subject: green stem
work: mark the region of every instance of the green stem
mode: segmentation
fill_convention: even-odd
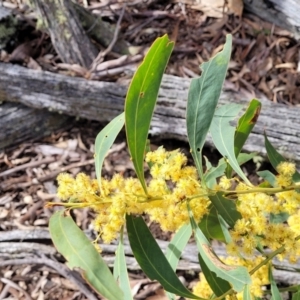
[[[233,293],[234,291],[232,287],[231,289],[230,289],[222,295],[218,297],[212,299],[217,300],[221,300],[225,298],[227,296]]]
[[[288,187],[282,188],[255,188],[247,190],[238,191],[222,190],[223,189],[218,190],[214,190],[208,189],[208,193],[203,194],[199,194],[187,197],[186,198],[187,200],[191,200],[196,198],[205,197],[209,197],[207,196],[217,193],[215,192],[220,192],[224,194],[224,196],[229,196],[245,194],[256,193],[260,193],[273,194],[292,190],[299,189],[299,185],[293,185]]]
[[[277,255],[284,251],[285,249],[285,245],[284,245],[279,248],[271,253],[267,255],[266,259],[264,260],[255,267],[248,273],[251,275],[252,275],[259,269],[263,266],[265,265]],[[295,240],[299,240],[300,239],[300,235],[296,237]]]
[[[82,202],[78,203],[73,203],[65,202],[67,203],[61,202],[48,202],[47,204],[46,202],[46,207],[61,206],[72,209],[81,208],[83,208],[91,206],[91,204],[89,203],[85,203],[87,202],[83,203]]]
[[[186,197],[187,202],[188,201],[192,200],[196,198],[204,197],[208,197],[208,194],[206,193],[202,193],[204,194],[199,194],[191,196]]]
[[[221,192],[225,194],[226,195],[233,195],[237,194],[238,195],[243,194],[256,193],[260,193],[273,194],[292,190],[299,189],[299,186],[295,185],[293,185],[288,187],[272,188],[255,188],[247,190],[237,191],[219,190]]]
[[[272,254],[267,255],[267,258],[260,263],[249,272],[250,275],[252,275],[263,266],[265,265],[277,255],[284,251],[285,247],[285,245],[282,246],[276,250],[271,253]]]

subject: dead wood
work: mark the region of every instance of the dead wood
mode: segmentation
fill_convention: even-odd
[[[257,0],[244,0],[245,9],[251,13],[256,15],[262,19],[285,29],[293,33],[296,38],[300,39],[300,17],[299,13],[300,9],[300,2],[293,0]]]
[[[53,256],[57,256],[56,250],[53,247],[45,245],[40,242],[41,240],[45,241],[50,239],[50,235],[48,230],[36,228],[32,230],[16,230],[5,232],[0,232],[0,259],[2,258],[6,260],[14,258],[19,259],[31,257],[38,254],[39,257],[47,255]],[[274,258],[273,263],[278,267],[274,271],[274,277],[276,281],[285,284],[300,284],[300,274],[293,271],[293,268],[300,268],[300,264],[299,263],[292,265],[287,260],[280,261]],[[182,254],[177,270],[190,271],[198,272],[201,270],[198,261],[197,253],[198,253],[197,247],[194,243],[190,243],[186,247]],[[106,263],[111,267],[113,267],[117,248],[117,244],[106,245],[108,244],[101,244],[102,255]],[[140,268],[134,257],[127,238],[124,239],[124,248],[127,266],[130,271],[140,270]],[[217,244],[213,247],[216,253],[220,256],[226,257],[225,248]],[[168,241],[156,240],[162,250],[166,251],[168,245]],[[85,233],[92,240],[93,232],[89,230]],[[35,243],[25,242],[26,241],[33,240],[38,241]],[[4,262],[0,263],[0,267],[8,264]],[[22,242],[15,242],[18,240],[22,240]]]
[[[11,103],[7,102],[0,105],[0,149],[9,148],[27,140],[31,140],[49,135],[55,130],[66,127],[72,118],[65,115],[60,115],[57,113],[52,113],[45,109],[36,109],[27,107],[19,103]]]
[[[108,23],[103,21],[98,15],[98,17],[92,14],[81,6],[73,2],[74,7],[81,23],[86,32],[87,35],[100,44],[105,47],[108,47],[113,39],[115,32],[115,27]],[[118,35],[118,39],[115,43],[112,48],[113,51],[120,54],[129,54],[129,49],[128,45],[124,39]]]
[[[81,6],[69,0],[61,1],[45,1],[33,0],[33,4],[41,19],[41,21],[46,28],[50,35],[52,43],[61,59],[65,63],[74,64],[78,64],[87,68],[89,67],[96,57],[99,51],[89,38],[91,38],[105,47],[108,47],[113,39],[115,32],[115,30],[113,26],[105,22],[103,22],[101,18],[93,15]],[[120,37],[115,43],[113,47],[114,51],[121,54],[127,54],[129,50],[126,42]]]
[[[98,51],[95,46],[90,40],[83,29],[71,0],[58,1],[46,0],[42,1],[38,0],[33,0],[32,2],[41,19],[41,21],[48,31],[50,35],[53,46],[64,63],[77,64],[88,68],[97,55]]]
[[[95,294],[91,287],[88,286],[78,272],[72,270],[62,263],[60,263],[53,258],[55,253],[57,254],[54,248],[50,246],[46,246],[42,244],[28,244],[32,247],[31,250],[27,246],[29,245],[23,245],[29,243],[4,243],[4,247],[0,246],[0,259],[1,257],[1,250],[5,250],[5,246],[8,247],[12,247],[12,249],[19,248],[25,252],[16,254],[15,252],[11,252],[10,257],[9,257],[2,261],[0,261],[0,267],[10,266],[17,265],[38,265],[47,266],[55,270],[59,274],[72,282],[76,288],[82,292],[87,298],[87,299],[96,300],[98,299]],[[46,251],[48,249],[53,249],[52,254]],[[52,259],[45,256],[47,255],[52,257]],[[17,256],[20,255],[20,257]]]
[[[45,109],[82,118],[104,122],[108,122],[123,111],[128,84],[121,85],[117,83],[89,81],[81,78],[75,78],[53,73],[30,70],[19,66],[7,64],[0,64],[0,101],[17,102],[38,109]],[[264,147],[264,132],[265,130],[270,140],[279,151],[286,157],[300,162],[299,134],[300,130],[300,107],[290,107],[285,105],[274,103],[265,99],[261,99],[263,106],[258,122],[244,149],[249,152],[255,151],[262,155],[266,154]],[[158,97],[158,102],[151,126],[150,133],[161,138],[174,138],[187,141],[185,117],[185,111],[187,96],[190,80],[165,74]],[[220,99],[221,104],[236,102],[247,105],[252,97],[246,91],[235,92],[226,85]],[[212,140],[208,138],[207,144],[212,146]],[[1,139],[1,144],[7,139],[7,135]]]

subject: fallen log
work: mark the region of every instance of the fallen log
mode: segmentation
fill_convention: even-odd
[[[44,26],[48,29],[51,39],[53,45],[61,59],[65,63],[75,63],[88,68],[97,55],[98,51],[94,44],[89,39],[80,23],[74,7],[71,0],[57,1],[46,0],[42,1],[33,0],[32,2],[34,7],[38,12],[39,16],[40,16]]]
[[[46,245],[51,238],[48,230],[44,229],[36,228],[32,230],[16,230],[4,232],[0,232],[0,259],[4,261],[12,258],[19,259],[26,257],[26,256],[38,254],[41,256],[49,255],[56,256],[57,254],[54,248],[48,245]],[[300,267],[299,262],[295,264],[291,264],[286,260],[280,261],[276,258],[272,261],[277,267],[273,272],[275,281],[285,284],[300,284],[300,274],[294,270]],[[198,260],[197,252],[198,253],[196,244],[194,243],[188,243],[181,256],[177,270],[200,272],[201,270]],[[136,271],[141,269],[134,257],[127,237],[124,238],[124,250],[126,257],[126,264],[129,271]],[[102,255],[105,261],[110,267],[114,267],[115,255],[117,248],[117,244],[100,244],[102,251]],[[227,256],[224,246],[218,243],[216,243],[213,247],[218,256],[225,257]],[[169,242],[156,239],[157,242],[161,249],[165,252],[168,246]],[[86,234],[91,240],[95,238],[95,232],[90,230],[85,232]],[[0,267],[4,265],[0,263]]]
[[[295,0],[284,0],[286,1],[278,0],[244,0],[245,9],[249,12],[258,16],[263,20],[267,21],[285,29],[291,32],[298,40],[300,37],[300,17],[299,13],[300,9],[300,2]]]
[[[30,70],[16,65],[6,64],[0,64],[0,101],[18,102],[33,108],[46,109],[73,116],[104,122],[108,122],[123,111],[128,84],[121,84],[113,82],[103,82],[91,81],[81,78],[75,78],[53,73]],[[274,103],[261,97],[263,107],[257,123],[244,149],[249,152],[257,152],[262,155],[266,155],[264,144],[264,132],[266,132],[270,140],[283,155],[300,163],[300,145],[299,141],[300,123],[300,107],[290,106]],[[186,102],[190,79],[168,75],[164,75],[158,98],[158,102],[151,125],[150,132],[151,136],[158,136],[162,138],[172,138],[187,141],[185,117]],[[250,100],[251,95],[244,91],[234,91],[227,82],[220,98],[220,104],[231,103],[243,103],[246,107]],[[212,140],[208,137],[207,144],[212,146]]]
[[[53,131],[67,126],[72,118],[66,115],[60,115],[57,113],[51,113],[45,109],[41,110],[27,107],[20,103],[16,104],[7,102],[0,105],[0,150],[6,148],[17,145],[18,143],[43,137],[51,134]]]

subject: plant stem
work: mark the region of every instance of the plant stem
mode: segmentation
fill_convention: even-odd
[[[228,295],[232,294],[234,291],[232,288],[230,289],[222,295],[218,297],[212,299],[217,300],[222,300],[223,299]]]
[[[228,196],[237,194],[238,195],[243,194],[256,193],[260,193],[273,194],[288,191],[294,190],[300,187],[297,185],[292,185],[288,187],[272,188],[255,188],[247,190],[237,191],[219,190],[221,192]]]
[[[284,251],[285,249],[285,245],[284,245],[279,248],[266,256],[268,257],[260,263],[249,272],[250,275],[252,275],[259,269],[264,265],[265,265],[277,255]],[[300,239],[300,235],[299,235],[294,239],[296,240]]]
[[[72,209],[81,208],[83,208],[91,206],[91,204],[89,203],[81,203],[83,202],[78,203],[74,203],[66,202],[67,203],[61,202],[49,202],[44,206],[48,207],[61,206]]]

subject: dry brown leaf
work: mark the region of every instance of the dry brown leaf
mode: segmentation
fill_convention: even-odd
[[[4,219],[8,216],[9,212],[10,211],[2,207],[0,207],[0,219]]]
[[[28,162],[29,160],[30,162],[30,157],[26,156],[25,157],[14,159],[11,160],[11,164],[12,163],[15,165],[21,165]]]
[[[29,56],[27,64],[27,68],[34,70],[37,70],[42,71],[42,69],[40,65],[39,65],[37,61],[30,57]]]
[[[214,18],[223,18],[224,12],[224,0],[213,0],[215,1],[207,0],[201,0],[201,3],[194,5],[191,8],[193,9],[202,11],[206,16]]]
[[[227,3],[230,12],[231,12],[236,15],[241,17],[243,12],[244,5],[243,4],[243,0],[228,0],[228,5]]]
[[[277,69],[284,68],[291,69],[295,69],[296,67],[296,65],[295,64],[290,62],[291,63],[286,63],[278,64],[274,67]]]
[[[150,296],[145,299],[147,300],[167,300],[169,299],[168,296],[164,295],[152,295],[154,296]]]

